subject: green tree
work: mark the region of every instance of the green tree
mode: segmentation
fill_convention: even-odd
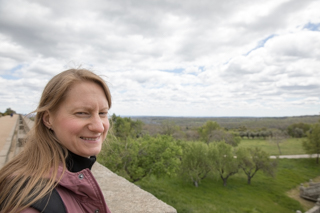
[[[311,154],[317,154],[317,156],[316,161],[318,165],[319,163],[320,145],[320,123],[316,123],[318,124],[313,125],[310,132],[307,135],[307,139],[303,141],[303,147],[306,152],[306,153]]]
[[[282,154],[282,153],[281,149],[280,144],[285,141],[288,137],[287,133],[284,131],[279,130],[275,130],[274,132],[273,130],[270,138],[270,141],[276,144],[280,155]]]
[[[7,108],[5,112],[2,114],[7,115],[16,114],[16,112],[10,108]]]
[[[253,148],[240,148],[237,152],[237,159],[239,163],[239,168],[241,168],[247,176],[247,183],[251,185],[251,180],[258,171],[260,170],[267,175],[274,176],[276,167],[277,167],[277,161],[273,160],[270,159],[269,154],[257,147]]]
[[[213,130],[211,135],[210,136],[209,141],[217,142],[224,141],[228,144],[234,147],[239,145],[238,144],[240,143],[241,139],[240,137],[233,134],[225,131],[221,129],[216,129],[218,130]]]
[[[187,179],[191,180],[195,186],[196,187],[198,187],[199,183],[205,178],[211,170],[210,162],[208,156],[208,146],[202,142],[194,142],[190,143],[186,143],[186,145],[184,149],[183,150],[183,154],[181,164],[181,173],[183,177],[187,177]]]
[[[220,177],[223,181],[223,185],[226,186],[228,178],[238,172],[238,162],[234,155],[231,145],[227,144],[223,141],[222,142],[214,143],[209,144],[209,154],[208,154],[210,162],[212,163],[212,169],[218,171]]]
[[[240,130],[239,135],[242,139],[245,137],[247,137],[247,132],[241,131]]]
[[[308,131],[310,130],[311,126],[310,124],[302,123],[301,122],[299,123],[292,124],[287,127],[287,131],[290,136],[293,137],[298,138],[305,137]]]
[[[212,138],[214,130],[220,129],[220,127],[218,123],[211,121],[207,121],[206,124],[205,124],[198,129],[198,132],[200,136],[200,139],[206,143],[209,144],[210,140],[210,138]]]
[[[170,136],[161,135],[156,137],[152,137],[148,135],[138,138],[133,138],[129,137],[125,140],[118,140],[116,139],[109,142],[109,145],[104,146],[102,151],[99,156],[99,161],[114,172],[115,172],[124,176],[131,181],[134,182],[138,181],[151,174],[158,176],[175,174],[180,165],[180,161],[179,157],[181,157],[182,153],[181,147],[177,145],[177,142]]]
[[[265,139],[270,136],[270,132],[265,130],[263,130],[260,132],[260,136],[264,139]]]
[[[143,122],[139,120],[135,121],[134,122],[131,118],[125,117],[123,118],[114,114],[111,117],[112,131],[118,139],[127,140],[127,138],[131,137],[136,138],[142,136],[142,132]]]

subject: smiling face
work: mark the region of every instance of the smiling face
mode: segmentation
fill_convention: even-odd
[[[55,112],[46,112],[43,117],[44,124],[48,127],[52,129],[59,142],[70,151],[80,156],[87,157],[97,155],[101,149],[102,143],[106,137],[110,125],[107,114],[109,107],[106,96],[102,88],[96,83],[88,81],[81,81],[73,84],[68,90],[64,99]]]

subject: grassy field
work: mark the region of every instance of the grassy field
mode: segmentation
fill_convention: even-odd
[[[222,181],[217,177],[213,176],[203,180],[198,188],[194,187],[191,183],[177,177],[173,178],[167,178],[157,179],[152,177],[136,183],[142,188],[177,209],[178,213],[235,213],[271,213],[278,212],[287,213],[292,213],[298,210],[306,211],[308,207],[304,207],[297,201],[287,196],[287,192],[300,184],[320,175],[319,165],[316,165],[314,159],[280,159],[277,174],[275,178],[267,177],[258,172],[252,180],[251,186],[246,183],[246,177],[241,173],[229,178],[227,187],[223,187]]]
[[[239,145],[239,147],[259,147],[271,155],[279,155],[279,152],[276,143],[271,141],[267,139],[266,140],[262,139],[242,139]],[[302,146],[302,141],[305,140],[304,138],[300,139],[294,138],[290,138],[281,143],[280,144],[280,148],[283,156],[284,155],[289,155],[306,154]]]

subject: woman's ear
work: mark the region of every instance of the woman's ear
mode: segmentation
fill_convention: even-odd
[[[52,125],[50,121],[51,121],[50,116],[51,116],[49,112],[47,111],[45,111],[43,116],[42,119],[42,120],[44,124],[48,129],[52,129]]]

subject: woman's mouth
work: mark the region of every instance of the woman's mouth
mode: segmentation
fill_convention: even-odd
[[[96,137],[80,137],[81,139],[89,141],[96,141],[100,139],[100,136]]]

